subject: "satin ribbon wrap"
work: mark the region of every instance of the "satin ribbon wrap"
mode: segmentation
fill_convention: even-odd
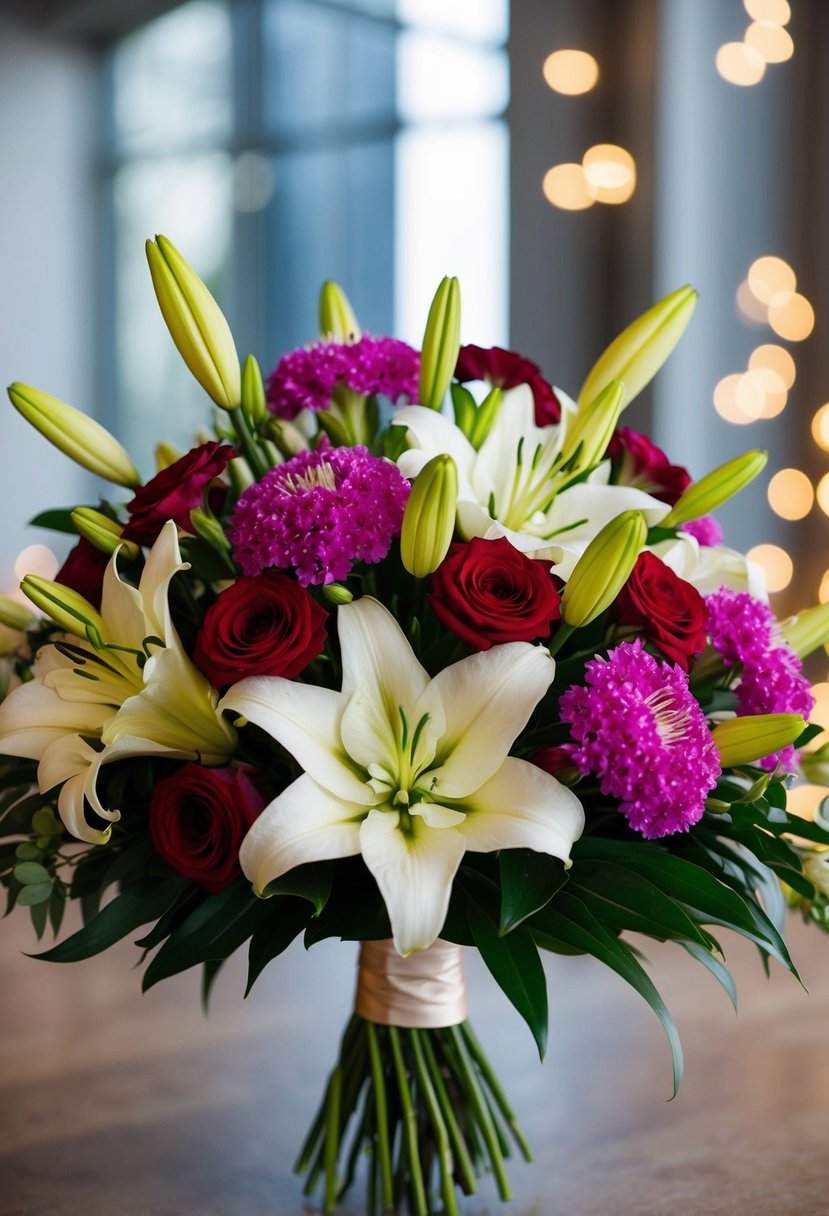
[[[434,1029],[456,1025],[466,1020],[468,1011],[462,947],[438,939],[430,948],[404,957],[398,954],[391,940],[363,942],[361,946],[355,1007],[357,1015],[368,1021],[403,1028]]]

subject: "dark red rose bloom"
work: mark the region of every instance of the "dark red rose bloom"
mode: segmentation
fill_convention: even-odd
[[[691,477],[684,467],[671,464],[666,454],[645,436],[629,428],[619,427],[614,434],[606,451],[612,462],[614,483],[637,487],[655,496],[661,501],[673,506],[691,482]]]
[[[687,671],[690,659],[701,652],[707,644],[705,603],[701,595],[692,585],[678,576],[653,553],[645,552],[639,556],[629,579],[614,604],[614,618],[621,625],[635,626],[644,637],[655,644],[667,658]]]
[[[322,651],[325,642],[327,614],[307,590],[285,574],[271,570],[252,577],[241,577],[221,593],[207,612],[196,642],[193,661],[215,688],[230,685],[247,676],[260,675],[294,677]]]
[[[75,591],[82,596],[98,610],[101,605],[102,589],[104,574],[111,556],[93,546],[86,538],[81,537],[69,554],[55,577],[55,581]]]
[[[123,538],[144,545],[153,545],[167,519],[173,519],[180,528],[190,530],[190,511],[202,505],[205,490],[211,481],[222,473],[235,454],[233,446],[211,441],[191,450],[138,489],[127,508],[130,518],[123,531]]]
[[[577,748],[577,744],[570,743],[561,745],[542,748],[536,754],[531,757],[531,762],[542,769],[550,775],[556,777],[566,771],[577,778],[579,774],[572,757]]]
[[[492,645],[516,641],[531,641],[549,636],[552,622],[560,616],[560,596],[552,580],[550,561],[532,559],[513,547],[505,537],[492,540],[474,538],[470,542],[451,544],[448,554],[432,578],[430,605],[439,620],[462,639],[480,650],[488,650]]]
[[[494,386],[507,390],[522,384],[529,384],[534,398],[536,425],[542,426],[560,422],[561,407],[552,387],[544,378],[537,364],[516,353],[499,347],[485,348],[474,345],[461,346],[455,373],[455,378],[461,382],[473,380],[485,380]]]
[[[265,800],[244,769],[230,767],[208,768],[188,762],[171,776],[158,782],[151,796],[149,827],[153,848],[175,873],[194,881],[211,893],[219,892],[231,884],[241,871],[237,854],[243,838],[264,807]]]

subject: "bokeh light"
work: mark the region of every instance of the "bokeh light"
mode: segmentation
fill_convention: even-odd
[[[632,155],[622,146],[611,144],[599,144],[588,149],[583,158],[583,170],[590,194],[599,202],[613,204],[623,203],[629,199],[634,191],[636,183],[636,166]]]
[[[825,603],[829,602],[829,570],[825,570],[821,579],[818,598],[820,603]]]
[[[589,191],[582,164],[574,163],[562,163],[551,168],[545,175],[542,186],[545,197],[553,205],[564,210],[581,210],[593,206],[596,200]]]
[[[819,506],[824,513],[829,515],[829,473],[826,473],[819,481],[816,488],[816,498]]]
[[[812,436],[819,447],[826,451],[829,451],[829,402],[819,408],[813,417],[811,427]]]
[[[721,77],[730,83],[743,87],[747,87],[758,83],[764,76],[766,63],[758,52],[742,42],[729,42],[719,47],[716,56],[716,66]]]
[[[744,7],[749,16],[756,21],[762,21],[785,26],[791,18],[791,9],[788,0],[744,0]]]
[[[60,564],[58,559],[51,549],[42,544],[34,544],[23,549],[15,560],[14,569],[16,577],[21,580],[27,575],[34,575],[45,579],[52,580],[58,571]]]
[[[596,84],[599,78],[599,67],[595,58],[587,52],[573,49],[563,49],[549,55],[543,64],[543,76],[548,86],[557,93],[568,95],[580,95],[590,91]]]
[[[748,364],[749,369],[767,369],[775,373],[781,380],[784,388],[789,389],[794,385],[796,377],[796,366],[792,355],[784,348],[775,344],[765,344],[756,348],[751,354]]]
[[[736,300],[739,309],[744,318],[756,324],[763,325],[768,324],[768,308],[766,304],[759,300],[752,290],[747,280],[743,280],[737,289]]]
[[[794,43],[790,34],[781,25],[766,21],[755,21],[747,28],[745,36],[745,43],[759,54],[766,64],[778,64],[786,61],[794,55]]]
[[[725,421],[738,425],[746,425],[759,419],[762,415],[765,398],[761,389],[751,382],[746,382],[745,374],[731,374],[721,379],[714,389],[713,400],[715,410]]]
[[[771,328],[781,337],[789,341],[802,341],[810,335],[814,327],[815,318],[812,306],[802,294],[790,291],[777,293],[769,304],[768,317]]]
[[[782,518],[788,520],[801,520],[811,511],[814,501],[814,492],[811,481],[805,473],[795,468],[786,468],[777,472],[771,479],[767,488],[768,501],[773,511]]]
[[[757,299],[768,305],[772,303],[775,296],[781,293],[793,293],[797,285],[796,275],[791,266],[782,258],[770,255],[757,258],[749,268],[747,279],[750,289]]]
[[[778,416],[786,406],[788,395],[786,387],[778,373],[767,368],[748,369],[745,375],[745,379],[760,389],[763,394],[763,405],[759,416],[763,419],[768,419]]]
[[[779,546],[772,544],[760,544],[750,549],[746,555],[749,560],[754,562],[762,568],[765,574],[769,592],[774,592],[782,590],[789,584],[793,575],[793,563],[789,554]]]

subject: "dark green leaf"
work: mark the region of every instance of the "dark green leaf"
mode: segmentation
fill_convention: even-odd
[[[213,985],[218,974],[225,961],[224,959],[210,959],[203,964],[202,975],[201,1000],[203,1012],[207,1014]]]
[[[66,903],[66,886],[61,882],[57,882],[54,887],[49,904],[48,911],[53,933],[56,937],[60,930],[63,920]]]
[[[27,835],[31,829],[31,823],[34,812],[42,807],[46,796],[36,793],[21,797],[29,787],[25,789],[14,791],[14,798],[0,820],[0,836]]]
[[[673,1068],[673,1097],[678,1091],[683,1069],[683,1058],[681,1045],[675,1024],[657,989],[629,947],[600,924],[581,900],[564,890],[542,915],[545,927],[549,924],[550,932],[562,940],[591,954],[615,971],[630,984],[648,1003],[659,1018],[670,1044]]]
[[[560,860],[528,849],[501,850],[499,857],[501,888],[500,921],[500,933],[509,933],[534,913],[546,905],[567,880],[568,874]]]
[[[52,509],[42,512],[29,521],[29,526],[39,527],[67,534],[77,535],[77,531],[71,518],[71,513],[74,508]]]
[[[215,959],[225,959],[251,935],[266,916],[265,902],[254,896],[247,881],[241,880],[221,892],[210,896],[194,910],[167,939],[144,973],[141,990],[146,991],[156,983],[193,966]]]
[[[500,936],[497,921],[489,916],[476,900],[470,898],[468,906],[469,925],[476,945],[487,967],[507,997],[527,1023],[538,1047],[539,1055],[542,1060],[546,1048],[548,1013],[546,979],[536,945],[527,927],[519,927],[507,936]]]
[[[793,745],[796,750],[802,749],[810,742],[819,735],[823,733],[824,728],[816,723],[807,725],[799,737],[795,740]]]
[[[185,883],[184,879],[170,878],[160,880],[146,878],[139,880],[111,901],[83,928],[48,951],[33,957],[47,961],[66,963],[91,957],[130,934],[138,927],[161,916],[179,895]]]
[[[194,910],[194,906],[204,901],[205,894],[202,890],[191,885],[184,889],[179,896],[160,918],[150,932],[135,942],[136,946],[146,950],[151,950],[161,943]]]
[[[245,998],[249,994],[256,980],[269,962],[283,952],[307,925],[311,915],[306,899],[287,896],[281,896],[268,901],[266,918],[255,931],[251,937],[249,949],[249,963]]]
[[[737,995],[736,986],[731,974],[721,961],[703,947],[694,942],[684,941],[680,943],[687,952],[709,970],[725,990],[736,1013],[737,1007]]]
[[[30,910],[31,920],[38,940],[42,939],[48,919],[49,902],[48,899],[39,901],[35,904],[30,904]],[[26,888],[30,891],[33,888]]]
[[[331,894],[333,868],[331,862],[316,862],[299,866],[268,885],[266,892],[267,896],[280,894],[297,896],[310,901],[313,905],[317,916],[322,912]]]
[[[641,932],[660,940],[687,938],[698,943],[703,948],[707,948],[707,937],[684,909],[647,878],[615,863],[595,861],[582,861],[575,869],[572,884],[573,892],[589,906],[597,919],[615,929]]]

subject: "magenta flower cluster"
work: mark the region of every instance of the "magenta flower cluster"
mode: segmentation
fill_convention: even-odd
[[[800,657],[775,634],[776,619],[770,608],[747,593],[733,591],[721,586],[720,590],[705,599],[711,643],[720,654],[726,666],[741,665],[742,671],[736,689],[739,717],[771,713],[797,713],[808,719],[814,706],[810,683],[803,675]],[[769,770],[779,765],[788,770],[794,766],[795,748],[790,746],[763,758],[759,763]]]
[[[317,411],[329,409],[335,388],[342,385],[362,395],[382,394],[394,402],[404,397],[412,401],[417,400],[420,356],[418,352],[403,342],[391,338],[364,336],[354,343],[321,342],[293,350],[283,356],[267,380],[267,404],[272,413],[283,419],[293,420],[302,409]]]
[[[410,484],[390,461],[371,455],[364,446],[328,448],[302,453],[274,469],[242,492],[233,514],[230,531],[234,557],[245,575],[251,576],[269,568],[293,568],[301,585],[328,583],[346,578],[357,560],[375,564],[387,556],[393,537],[399,533]]]
[[[612,648],[606,659],[598,658],[586,664],[586,686],[572,686],[560,700],[560,715],[571,727],[571,735],[577,746],[570,758],[582,774],[596,774],[603,794],[620,800],[620,808],[631,826],[649,839],[689,830],[703,815],[705,798],[715,785],[720,772],[719,756],[702,710],[689,688],[687,675],[679,667],[658,661],[643,649],[640,639]]]
[[[713,547],[721,544],[724,538],[722,530],[713,515],[706,515],[694,520],[688,521],[681,526],[681,531],[695,538],[701,547]]]

